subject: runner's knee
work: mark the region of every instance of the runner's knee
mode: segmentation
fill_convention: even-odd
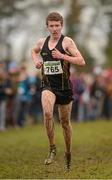
[[[53,113],[49,111],[45,111],[44,114],[44,116],[45,120],[49,120],[53,118]]]
[[[66,129],[69,125],[69,120],[66,118],[62,119],[64,120],[61,119],[62,128]]]

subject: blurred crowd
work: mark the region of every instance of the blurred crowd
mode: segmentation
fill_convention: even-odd
[[[3,62],[0,62],[0,131],[4,131],[9,127],[24,127],[26,123],[30,122],[31,123],[37,123],[42,121],[42,112],[40,95],[40,78],[39,74],[32,74],[28,73],[27,68],[23,65],[18,67],[14,62],[10,63],[6,66]],[[103,118],[108,120],[112,119],[112,69],[104,69],[106,70],[96,68],[90,73],[78,73],[75,68],[71,68],[71,80],[73,87],[73,99],[74,97],[73,104],[72,114],[71,116],[73,121],[77,121],[78,122],[92,120],[99,119]]]
[[[17,67],[16,63],[12,62],[7,65],[7,66],[3,63],[0,64],[0,131],[3,131],[7,129],[5,128],[12,127],[24,127],[24,126],[27,122],[26,123],[26,119],[33,123],[39,122],[42,111],[41,109],[40,94],[40,80],[39,75],[31,74],[27,73],[27,69],[24,65]]]
[[[112,119],[112,69],[102,69],[99,67],[95,67],[91,73],[80,73],[80,74],[73,69],[71,71],[71,79],[73,86],[74,98],[73,105],[72,118],[79,122],[83,121],[99,119],[105,119],[109,120]]]

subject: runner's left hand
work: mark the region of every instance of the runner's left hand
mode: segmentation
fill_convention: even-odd
[[[53,58],[60,59],[61,59],[62,55],[62,53],[58,50],[55,48],[52,52],[52,54]]]

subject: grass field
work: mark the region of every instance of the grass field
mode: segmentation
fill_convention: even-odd
[[[48,146],[48,142],[46,136],[44,127],[41,124],[37,125],[28,126],[22,129],[10,129],[3,133],[0,133],[0,179],[111,179],[112,177],[112,121],[104,121],[98,120],[100,121],[81,123],[72,123],[73,131],[73,142],[72,169],[70,172],[66,172],[64,168],[64,161],[63,157],[64,153],[64,143],[63,139],[62,130],[59,124],[55,124],[56,137],[57,149],[57,155],[56,160],[53,165],[45,166],[43,163],[47,153]]]

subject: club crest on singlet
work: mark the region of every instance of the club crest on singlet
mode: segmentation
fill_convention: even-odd
[[[61,61],[48,61],[44,62],[44,74],[49,75],[62,74],[63,72],[62,68]]]

